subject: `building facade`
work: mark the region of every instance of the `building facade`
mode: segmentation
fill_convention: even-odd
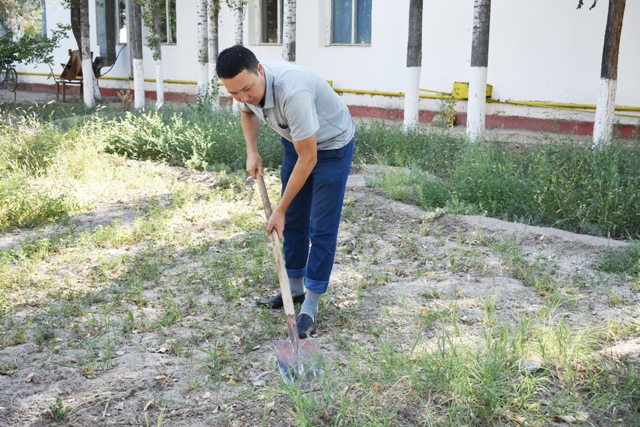
[[[487,110],[487,127],[513,127],[587,134],[592,131],[595,107],[599,84],[608,3],[600,0],[594,10],[576,8],[579,0],[492,0],[488,74],[491,93]],[[409,0],[297,0],[296,29],[296,62],[315,70],[329,80],[355,114],[389,118],[401,118],[404,101]],[[458,124],[465,123],[466,101],[459,89],[469,82],[474,0],[425,0],[423,15],[423,48],[421,78],[421,121],[429,122],[445,108],[454,108],[458,114]],[[198,56],[196,0],[166,0],[163,22],[163,57],[166,100],[184,98],[193,100],[197,91]],[[114,95],[117,90],[133,88],[130,51],[127,45],[128,0],[90,0],[91,42],[94,57],[107,58],[99,82],[103,95]],[[640,1],[627,1],[619,55],[616,123],[623,136],[632,136],[640,124],[640,53],[636,44],[640,37]],[[244,13],[244,43],[261,59],[281,59],[283,0],[247,0]],[[23,86],[41,90],[54,86],[48,66],[19,67],[19,80]],[[235,43],[236,14],[222,0],[219,23],[219,50]],[[69,24],[71,13],[55,0],[46,0],[43,19],[49,32],[59,23]],[[154,97],[155,62],[151,52],[145,45],[144,58],[147,96]],[[54,54],[62,64],[68,59],[68,49],[78,49],[72,36]],[[60,68],[52,70],[54,75],[60,74]],[[455,99],[445,102],[452,93]]]

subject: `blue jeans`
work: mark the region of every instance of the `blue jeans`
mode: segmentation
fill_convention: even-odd
[[[327,288],[334,261],[337,242],[337,238],[346,184],[352,161],[354,149],[354,139],[349,144],[339,149],[318,151],[317,162],[310,176],[288,208],[285,215],[284,244],[284,255],[288,276],[292,278],[305,277],[305,287],[319,293],[324,293]],[[282,192],[286,186],[298,157],[293,144],[282,137],[285,152],[281,172]]]

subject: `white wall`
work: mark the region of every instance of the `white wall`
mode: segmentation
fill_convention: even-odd
[[[196,4],[194,0],[180,0],[177,12],[177,43],[164,45],[162,49],[165,79],[195,82],[197,76],[196,9]],[[112,77],[121,78],[128,78],[132,76],[130,51],[127,45],[116,44],[117,60],[113,67],[100,81],[100,87],[127,88],[133,88],[133,82],[118,80],[111,80]],[[70,11],[63,8],[59,2],[47,2],[47,20],[49,35],[57,22],[67,25],[70,24]],[[54,63],[53,72],[57,77],[62,71],[61,63],[66,63],[68,59],[68,49],[76,50],[77,45],[70,30],[69,35],[54,52]],[[146,36],[149,31],[145,28],[143,32],[143,51],[145,78],[155,79],[155,63],[152,52],[146,45]],[[43,64],[36,66],[17,66],[18,72],[33,72],[45,74],[51,73],[49,67]],[[20,82],[33,83],[53,83],[50,79],[22,73],[19,78]],[[167,90],[174,91],[184,91],[188,93],[197,93],[195,86],[191,84],[167,84]],[[91,33],[91,46],[95,57],[99,51],[97,32],[97,26],[93,25]],[[90,22],[95,22],[95,1],[90,0]],[[151,90],[155,90],[155,83],[146,82],[145,88]],[[107,72],[109,67],[104,67],[101,72]]]
[[[576,9],[578,0],[493,0],[489,58],[488,83],[493,85],[493,99],[596,104],[604,35],[608,3],[601,0],[594,10]],[[298,1],[297,10],[297,63],[314,69],[340,89],[400,92],[404,90],[409,0],[374,0],[372,14],[372,46],[328,46],[331,0]],[[450,92],[455,81],[468,81],[473,17],[473,0],[424,1],[422,88]],[[195,0],[180,0],[178,12],[177,44],[163,46],[165,79],[195,82],[197,76],[196,9]],[[640,106],[640,52],[636,46],[640,36],[640,1],[628,1],[626,8],[619,63],[617,105]],[[248,0],[245,21],[245,42],[260,59],[281,59],[281,46],[257,45],[259,25],[258,0]],[[220,25],[220,51],[234,43],[234,13],[222,2]],[[390,97],[345,95],[345,102],[363,105],[402,108],[403,99]],[[130,77],[128,48],[124,48],[109,76]],[[69,12],[54,4],[49,4],[47,20],[51,28],[56,21],[69,22]],[[145,75],[152,80],[155,76],[153,60],[150,49],[144,48]],[[76,45],[71,36],[56,53],[56,63],[66,62],[67,48]],[[169,85],[166,89],[196,93],[195,85]],[[514,114],[514,107],[494,105],[490,111],[505,114]],[[437,109],[437,101],[421,100],[422,108]],[[131,83],[104,80],[100,86],[127,85]],[[19,70],[48,72],[47,67],[19,68]],[[98,51],[94,29],[92,44]],[[20,76],[23,81],[37,78]],[[153,83],[148,83],[147,88],[153,91]],[[534,108],[526,114],[536,114]],[[458,108],[465,109],[464,102]]]
[[[493,0],[489,61],[488,83],[493,85],[493,99],[565,103],[596,104],[602,51],[608,4],[601,1],[593,11],[585,7],[577,11],[577,0],[536,0]],[[404,91],[403,77],[405,68],[408,22],[408,1],[373,1],[372,46],[327,46],[330,0],[298,3],[297,63],[314,69],[333,82],[335,88],[396,92]],[[455,81],[469,81],[473,11],[473,0],[425,1],[423,24],[423,60],[421,88],[450,92]],[[619,63],[617,105],[640,106],[640,80],[636,77],[640,66],[640,54],[635,45],[640,38],[640,23],[633,18],[640,16],[640,2],[627,2]],[[390,97],[345,95],[345,101],[354,104],[402,108],[402,100]],[[262,58],[279,59],[279,47],[249,46]],[[516,114],[524,108],[505,105],[491,105],[488,113]],[[583,119],[589,115],[554,110],[555,115]],[[554,115],[540,109],[526,109],[526,113],[546,118]],[[422,108],[437,109],[437,101],[421,100]],[[233,43],[233,38],[221,38],[221,49]],[[458,107],[464,111],[465,102]]]

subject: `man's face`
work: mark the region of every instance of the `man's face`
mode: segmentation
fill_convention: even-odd
[[[264,70],[261,64],[257,64],[258,75],[246,69],[232,78],[228,79],[221,79],[222,83],[233,98],[237,101],[252,105],[256,105],[261,102],[265,94],[265,81]]]

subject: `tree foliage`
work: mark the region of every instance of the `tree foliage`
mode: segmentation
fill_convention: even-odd
[[[0,26],[4,29],[4,33],[0,38],[0,64],[4,65],[12,63],[33,64],[38,63],[53,64],[53,51],[66,35],[70,28],[59,24],[50,36],[41,34],[41,21],[42,11],[40,1],[30,0],[5,0],[0,3]]]
[[[579,0],[578,4],[577,9],[581,9],[584,4],[584,0]],[[596,5],[598,1],[599,0],[593,0],[593,2],[589,9],[590,10],[592,10]]]
[[[42,12],[40,2],[35,0],[4,0],[0,2],[0,25],[6,30],[21,35],[35,35],[40,32],[41,14]]]
[[[53,31],[51,36],[41,35],[23,35],[17,38],[11,30],[0,38],[0,64],[4,65],[12,63],[31,64],[43,63],[52,66],[54,60],[53,55],[53,51],[65,37],[69,30],[68,26],[59,25],[57,29]]]
[[[150,30],[146,38],[148,47],[152,50],[154,60],[158,60],[158,47],[161,41],[159,32],[156,31],[156,21],[160,16],[162,4],[164,4],[164,0],[135,0],[141,7],[141,17],[145,26]]]

